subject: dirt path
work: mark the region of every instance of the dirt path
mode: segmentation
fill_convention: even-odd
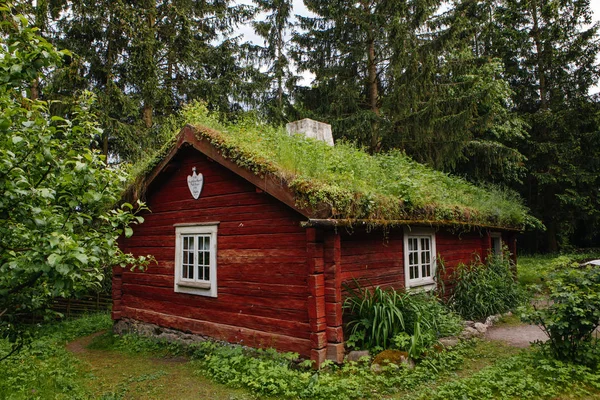
[[[88,348],[89,344],[97,337],[106,332],[102,331],[91,335],[77,339],[67,344],[66,348],[74,354],[81,362],[80,367],[81,371],[78,378],[83,386],[87,387],[93,398],[106,398],[156,400],[176,398],[180,400],[203,399],[227,400],[232,399],[247,399],[252,397],[242,390],[232,389],[215,383],[199,375],[187,358],[183,357],[158,358],[151,354],[136,354],[112,350]]]
[[[521,324],[517,325],[506,325],[494,326],[488,329],[484,337],[489,340],[495,340],[504,342],[509,345],[521,348],[525,348],[530,346],[531,342],[548,340],[547,336],[538,325],[534,325]]]
[[[79,338],[71,342],[66,345],[67,350],[75,354],[79,354],[83,353],[87,351],[87,346],[91,343],[94,338],[103,334],[107,331],[103,330],[90,335]]]

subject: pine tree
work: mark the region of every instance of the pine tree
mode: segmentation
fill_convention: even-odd
[[[468,175],[471,179],[493,181],[519,178],[519,165],[524,157],[512,147],[511,141],[523,135],[523,123],[510,112],[510,86],[503,80],[501,64],[498,60],[479,54],[472,42],[479,32],[470,25],[468,9],[457,3],[444,15],[436,15],[441,3],[433,0],[393,1],[329,2],[314,0],[306,3],[318,17],[301,19],[301,26],[307,33],[296,36],[297,48],[295,55],[299,65],[315,74],[317,86],[299,93],[302,110],[306,115],[327,120],[333,125],[334,134],[367,146],[373,151],[392,148],[402,148],[414,158],[437,168]]]
[[[253,23],[255,31],[265,42],[261,52],[261,64],[267,67],[266,77],[268,88],[262,101],[262,107],[268,120],[276,124],[288,122],[287,113],[291,107],[290,90],[295,86],[297,79],[291,71],[288,55],[288,40],[287,36],[293,26],[292,19],[292,0],[255,0],[259,11],[267,13],[266,19],[262,21],[257,21]]]
[[[520,190],[535,214],[542,219],[547,228],[546,235],[529,236],[529,247],[533,250],[557,251],[561,243],[567,244],[576,228],[587,225],[585,231],[590,232],[589,226],[598,226],[600,220],[597,211],[600,207],[597,189],[600,183],[599,123],[598,118],[599,100],[588,96],[589,88],[598,83],[599,73],[596,58],[600,49],[598,34],[599,24],[591,25],[590,0],[529,0],[525,1],[503,0],[495,15],[499,30],[492,50],[504,61],[506,75],[515,93],[514,100],[517,110],[530,126],[528,139],[521,142],[520,149],[528,158],[526,179]]]
[[[63,100],[63,107],[68,110],[69,100],[77,90],[89,89],[95,91],[98,97],[97,108],[103,128],[102,148],[105,154],[112,153],[117,159],[134,160],[160,145],[162,122],[186,103],[196,99],[206,100],[211,109],[228,114],[244,109],[243,103],[252,98],[253,82],[258,74],[252,62],[237,62],[247,56],[248,49],[241,44],[238,38],[231,38],[235,26],[247,20],[253,13],[253,7],[233,4],[233,1],[147,0],[141,2],[128,0],[91,2],[86,0],[64,1],[58,0],[45,7],[43,2],[38,2],[36,14],[45,14],[51,31],[47,34],[58,47],[72,50],[74,57],[68,65],[53,75],[45,90],[46,96]],[[63,12],[50,12],[58,8]]]

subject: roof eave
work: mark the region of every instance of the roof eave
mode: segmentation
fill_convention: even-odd
[[[339,227],[357,227],[361,226],[370,227],[388,227],[412,225],[438,227],[457,227],[469,229],[475,229],[479,228],[504,231],[520,232],[524,230],[521,228],[508,227],[495,225],[459,221],[443,220],[409,220],[359,219],[330,219],[332,218],[322,219],[310,218],[306,221],[301,222],[301,226],[305,228],[314,227],[332,228]]]

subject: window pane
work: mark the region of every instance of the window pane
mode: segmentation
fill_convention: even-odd
[[[207,251],[206,251],[202,254],[204,254],[204,263],[202,263],[206,266],[210,265],[210,253]]]
[[[412,266],[410,268],[409,266],[410,275],[410,279],[415,279],[416,277],[416,272],[417,268]]]
[[[421,250],[429,250],[429,239],[427,238],[422,238],[421,241]]]
[[[428,251],[423,251],[421,254],[421,263],[425,264],[430,262],[430,252]]]
[[[206,237],[204,237],[204,245],[203,250],[208,251],[210,250],[210,237],[208,236]]]
[[[183,255],[182,276],[182,277],[187,279],[188,277],[187,264],[185,261],[187,256],[186,252],[184,252]]]
[[[428,277],[430,277],[430,265],[428,264],[423,264],[422,267],[422,276],[423,278]]]
[[[194,269],[193,265],[190,265],[187,267],[188,271],[188,279],[194,279]]]
[[[412,238],[409,238],[408,241],[408,250],[411,251],[416,250],[416,240]]]
[[[210,271],[208,266],[204,268],[204,279],[208,281],[210,280]]]
[[[409,265],[414,265],[418,264],[418,253],[414,252],[410,252],[412,253],[409,253]]]

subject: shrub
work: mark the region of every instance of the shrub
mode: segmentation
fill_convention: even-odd
[[[343,307],[349,311],[349,320],[346,326],[349,333],[348,345],[351,347],[370,348],[376,347],[387,348],[391,338],[405,330],[405,325],[403,311],[403,304],[408,295],[400,293],[391,288],[384,289],[377,287],[371,290],[361,287],[354,289],[347,288],[348,296]]]
[[[388,349],[391,345],[407,352],[415,359],[419,356],[440,337],[452,335],[458,333],[462,329],[461,319],[443,305],[433,296],[425,293],[417,294],[410,294],[403,292],[399,292],[391,288],[383,289],[379,287],[370,288],[362,288],[358,285],[354,288],[346,287],[347,296],[344,306],[346,313],[346,327],[349,338],[347,343],[350,348]]]
[[[593,337],[593,333],[600,323],[600,267],[593,266],[576,267],[572,265],[564,265],[563,270],[550,275],[547,285],[549,292],[549,304],[547,308],[534,310],[524,315],[524,319],[542,326],[550,340],[543,347],[554,357],[559,360],[569,361],[594,366],[598,364],[600,353],[596,348],[597,339]]]
[[[485,265],[478,260],[469,265],[460,264],[453,273],[453,279],[455,283],[454,291],[450,299],[450,303],[453,309],[466,319],[482,319],[490,315],[506,312],[521,304],[526,298],[525,292],[520,288],[514,278],[510,260],[506,255],[502,257],[489,255]]]

